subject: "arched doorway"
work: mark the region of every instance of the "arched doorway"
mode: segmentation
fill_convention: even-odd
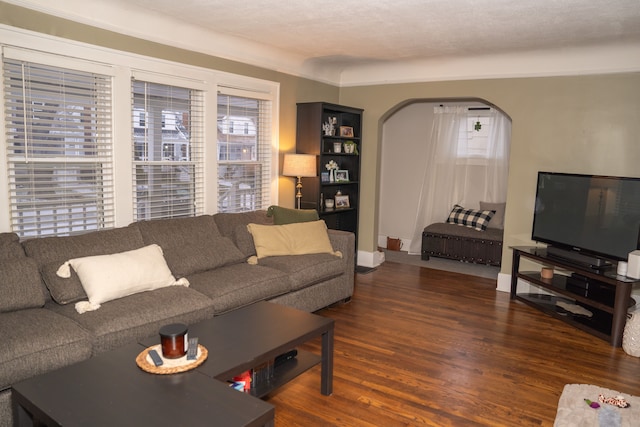
[[[484,112],[492,109],[509,118],[500,108],[483,99],[471,98],[467,99],[421,99],[409,100],[397,105],[382,118],[379,188],[379,214],[377,240],[380,247],[386,247],[387,237],[400,238],[405,251],[409,248],[414,237],[414,231],[425,169],[425,161],[434,120],[434,107],[443,106],[463,106],[468,109],[472,127],[477,122],[486,123],[482,117]],[[504,184],[506,189],[506,175]]]

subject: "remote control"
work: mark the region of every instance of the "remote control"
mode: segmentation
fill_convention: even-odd
[[[159,366],[163,365],[163,361],[155,349],[151,349],[148,353],[154,363],[156,367]]]
[[[189,338],[188,342],[187,359],[188,360],[195,360],[197,356],[198,342],[198,338],[196,337],[191,337],[193,338]]]

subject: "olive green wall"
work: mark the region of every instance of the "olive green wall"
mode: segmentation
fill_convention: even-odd
[[[376,248],[378,205],[378,170],[382,124],[385,118],[400,105],[412,99],[481,98],[499,107],[512,118],[512,135],[504,246],[531,244],[530,238],[537,174],[539,170],[631,176],[640,177],[640,73],[605,75],[436,82],[341,88],[339,103],[364,108],[361,192],[361,212],[359,234],[359,250],[372,251]],[[511,251],[503,250],[502,273],[509,273],[511,266]]]
[[[280,128],[279,135],[280,153],[295,151],[296,103],[301,102],[323,101],[337,103],[339,92],[338,87],[254,66],[207,55],[183,49],[175,48],[66,20],[5,3],[0,1],[0,23],[24,29],[109,48],[186,64],[267,80],[280,83]],[[293,178],[281,177],[279,181],[279,205],[294,207],[295,182]]]

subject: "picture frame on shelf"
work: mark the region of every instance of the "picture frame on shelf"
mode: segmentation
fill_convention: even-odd
[[[335,195],[334,199],[335,201],[335,207],[336,209],[345,208],[349,208],[350,206],[349,196],[347,195]]]
[[[347,170],[339,170],[339,169],[335,171],[335,182],[348,182],[349,180],[349,171]]]
[[[354,127],[346,126],[340,126],[339,130],[340,132],[340,136],[343,137],[354,137],[353,128]]]
[[[330,181],[330,173],[328,172],[321,172],[321,182],[324,183],[329,183]]]

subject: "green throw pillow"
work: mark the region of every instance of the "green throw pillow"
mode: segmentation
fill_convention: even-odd
[[[273,217],[274,221],[274,225],[281,225],[293,223],[316,221],[320,219],[319,218],[317,211],[312,209],[293,209],[285,208],[273,205],[267,209],[267,217]]]

